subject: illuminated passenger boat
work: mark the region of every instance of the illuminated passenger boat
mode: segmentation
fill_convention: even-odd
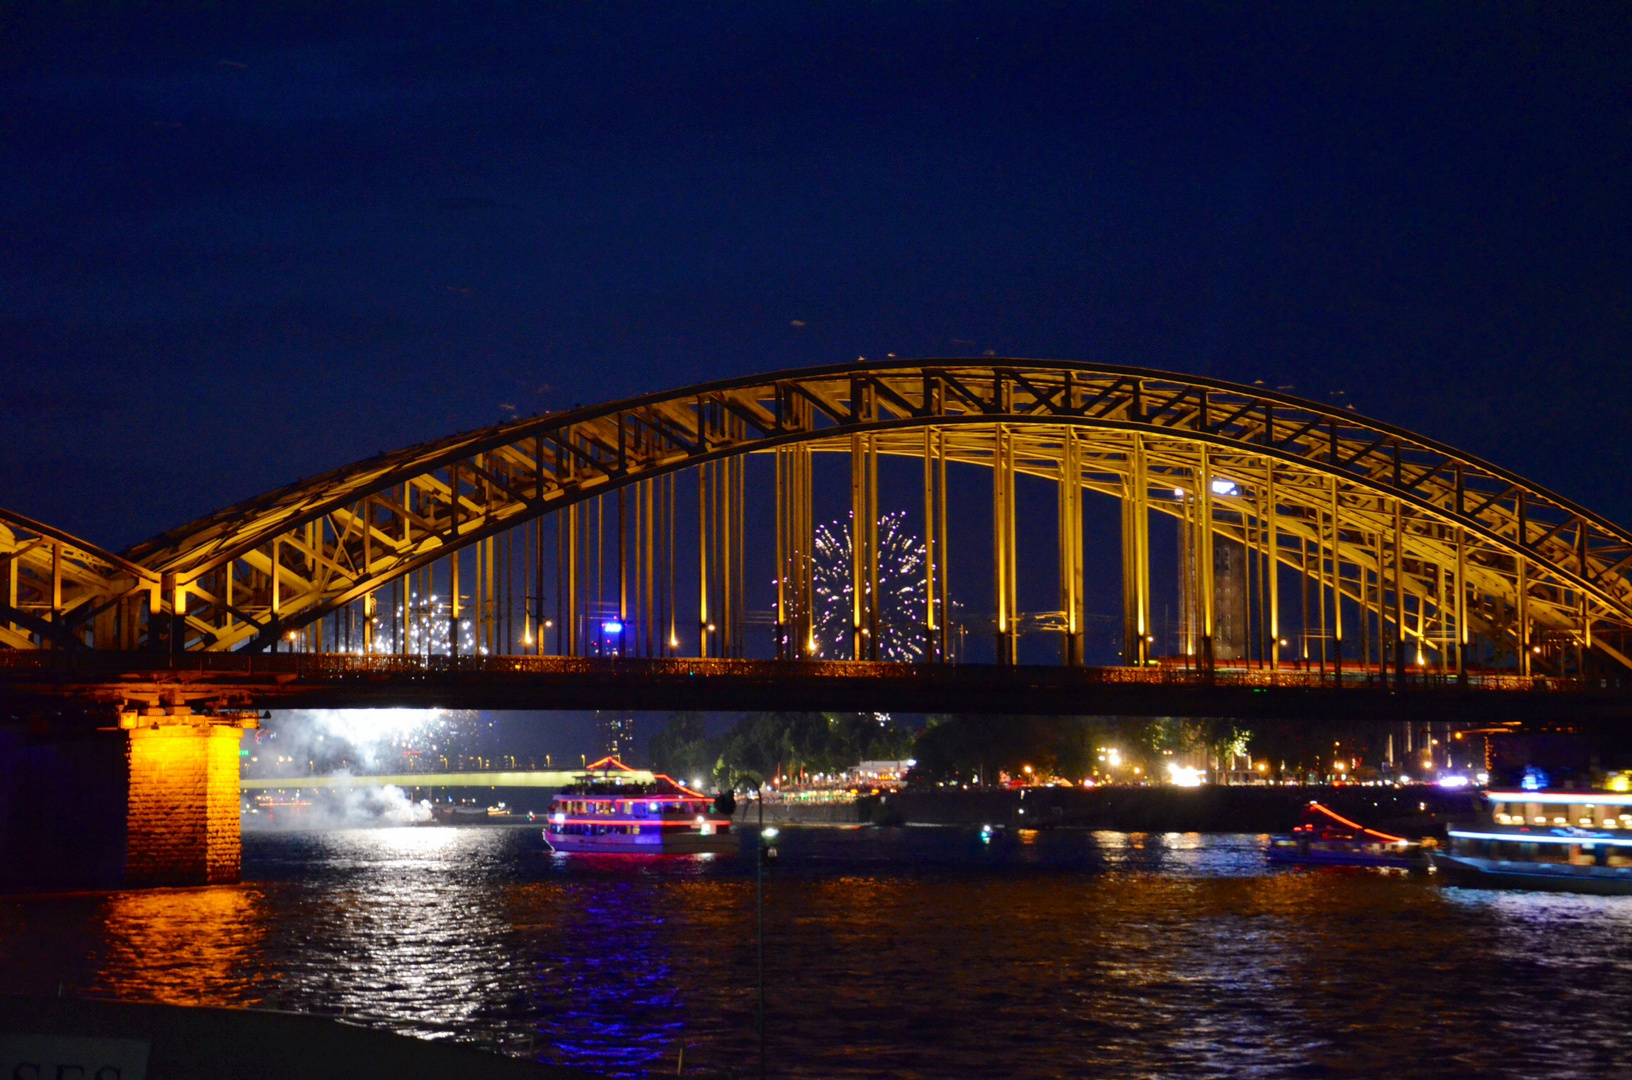
[[[1434,853],[1434,865],[1454,884],[1485,888],[1506,888],[1632,895],[1632,795],[1597,791],[1561,792],[1488,792],[1488,804],[1474,823],[1450,827],[1448,850]]]
[[[622,775],[633,771],[611,756],[589,766],[576,782],[555,793],[544,838],[553,851],[570,853],[677,854],[736,854],[739,839],[731,832],[731,814],[717,810],[711,798],[687,788],[662,773],[649,784]]]
[[[1422,844],[1365,827],[1336,813],[1318,802],[1311,801],[1305,808],[1300,822],[1289,835],[1272,836],[1265,854],[1270,862],[1287,864],[1377,867],[1426,870],[1430,864]]]

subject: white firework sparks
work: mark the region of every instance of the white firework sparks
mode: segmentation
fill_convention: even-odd
[[[922,659],[925,649],[923,580],[926,554],[923,542],[905,528],[905,513],[897,512],[881,517],[878,530],[878,655],[881,660],[912,661]],[[851,529],[848,519],[823,525],[816,530],[812,566],[817,654],[825,658],[849,658],[854,656]]]
[[[470,745],[477,714],[467,710],[388,708],[384,709],[320,709],[277,711],[255,737],[255,746],[266,748],[256,755],[259,774],[300,773],[326,762],[328,767],[390,772],[403,770],[412,757],[441,755],[455,758]]]
[[[446,655],[451,653],[450,612],[447,600],[435,594],[410,593],[407,614],[407,656]],[[352,632],[351,640],[344,643],[338,651],[390,655],[403,652],[396,638],[403,620],[403,608],[399,605],[391,616],[372,616],[372,645],[365,646],[361,626]],[[459,624],[460,655],[483,655],[488,650],[476,647],[471,620],[461,618]]]

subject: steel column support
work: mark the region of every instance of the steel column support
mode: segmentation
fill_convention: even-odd
[[[851,644],[852,658],[859,661],[866,658],[866,628],[869,621],[867,611],[869,598],[867,586],[870,576],[867,571],[866,541],[868,534],[866,523],[869,505],[866,488],[867,477],[865,436],[857,434],[851,437],[850,463],[851,467],[851,504],[850,525],[851,585],[852,594],[851,615]]]
[[[1279,670],[1281,641],[1279,593],[1279,527],[1278,499],[1274,461],[1267,461],[1266,467],[1265,505],[1267,517],[1266,528],[1266,544],[1268,551],[1268,606],[1271,667],[1275,670]]]
[[[699,589],[698,627],[699,657],[706,658],[709,654],[710,613],[709,605],[710,549],[710,516],[708,503],[709,483],[709,463],[698,465],[697,475],[698,505],[697,509],[698,531]]]
[[[1394,620],[1395,686],[1397,690],[1405,685],[1406,660],[1404,586],[1404,517],[1403,500],[1394,499],[1393,558]]]
[[[1586,652],[1591,646],[1590,609],[1585,591],[1578,591],[1577,596],[1581,625],[1577,641],[1577,677],[1585,679],[1586,675]],[[1587,567],[1586,548],[1586,534],[1585,523],[1577,523],[1576,556],[1578,566],[1584,573]]]
[[[817,650],[814,625],[812,569],[813,546],[812,469],[810,449],[800,444],[790,449],[788,462],[789,472],[788,512],[789,528],[788,546],[789,608],[789,654],[793,659],[803,656],[815,658]]]
[[[1131,656],[1140,667],[1150,663],[1154,639],[1152,617],[1150,549],[1149,540],[1149,479],[1144,437],[1135,431],[1132,435],[1132,455],[1131,498],[1134,553],[1135,651]]]
[[[1529,589],[1527,559],[1521,554],[1516,557],[1517,615],[1517,638],[1520,658],[1519,669],[1520,674],[1527,677],[1532,675],[1532,651],[1528,593]]]
[[[566,516],[565,527],[561,530],[566,538],[565,567],[565,609],[560,617],[557,633],[558,642],[565,640],[565,656],[579,656],[579,528],[580,506],[574,502],[564,512]]]
[[[937,487],[940,494],[937,507],[938,513],[934,527],[937,540],[937,569],[941,608],[940,612],[938,649],[939,655],[943,661],[949,657],[949,622],[952,610],[949,588],[949,553],[946,495],[947,490],[947,432],[940,428],[937,433],[935,470]],[[940,391],[937,387],[937,400]]]
[[[1080,666],[1083,662],[1083,636],[1085,612],[1083,606],[1083,552],[1081,450],[1074,429],[1067,427],[1064,432],[1058,502],[1060,592],[1063,616],[1062,643],[1062,661],[1069,666]]]
[[[1200,452],[1200,464],[1196,503],[1197,512],[1196,535],[1201,622],[1200,661],[1203,670],[1210,673],[1214,670],[1214,643],[1216,608],[1216,589],[1214,559],[1210,448],[1203,443]]]
[[[484,557],[487,544],[485,539],[472,544],[472,554],[474,562],[472,609],[474,610],[472,654],[482,653],[485,643]]]
[[[461,615],[460,592],[460,565],[462,552],[457,550],[449,554],[448,560],[450,581],[448,626],[449,634],[449,654],[455,656],[459,655],[459,620]]]
[[[747,457],[737,457],[736,462],[736,472],[733,538],[734,542],[733,563],[735,577],[733,594],[735,598],[733,609],[735,653],[739,658],[745,655],[746,641],[746,552],[745,541],[746,533]],[[743,421],[737,420],[738,438],[744,437]]]
[[[618,612],[617,655],[624,656],[629,633],[628,627],[629,611],[629,580],[626,493],[627,489],[620,487],[617,492],[616,509],[616,542],[617,546],[616,569],[618,588]]]
[[[666,626],[666,636],[663,642],[662,656],[674,655],[680,644],[677,632],[677,610],[675,536],[677,521],[677,478],[673,473],[659,479],[661,486],[658,493],[663,571],[663,581],[660,587],[659,622]]]
[[[1150,609],[1148,479],[1143,438],[1139,433],[1130,436],[1129,466],[1121,501],[1122,525],[1123,605],[1124,638],[1123,657],[1126,664],[1142,667],[1150,661],[1152,640]]]
[[[1341,531],[1341,521],[1337,478],[1333,477],[1329,479],[1330,494],[1332,575],[1333,641],[1334,673],[1340,682],[1342,677],[1343,629],[1342,611]]]
[[[1319,634],[1318,670],[1324,677],[1328,659],[1328,631],[1326,585],[1327,575],[1325,510],[1317,506],[1314,510],[1314,551],[1315,563],[1314,594],[1317,610],[1316,618]]]
[[[1015,594],[1017,581],[1015,551],[1014,476],[1013,434],[1005,424],[996,426],[993,438],[993,489],[995,594],[997,603],[996,620],[996,646],[997,662],[1001,664],[1017,663],[1018,607]]]
[[[650,657],[657,653],[659,628],[656,619],[656,607],[657,517],[656,483],[649,479],[642,483],[644,503],[644,536],[643,619],[645,642],[645,655]]]
[[[868,630],[868,660],[880,660],[881,625],[880,618],[882,607],[880,600],[878,473],[878,451],[876,437],[868,436],[867,441],[867,514],[866,523],[867,543],[866,547],[868,600],[867,604]]]
[[[1303,670],[1307,671],[1309,664],[1309,577],[1309,563],[1308,538],[1299,533],[1298,540],[1300,559],[1299,563],[1300,577],[1299,587],[1301,611],[1300,622],[1299,660]]]
[[[1461,526],[1456,526],[1456,601],[1455,608],[1456,630],[1456,671],[1459,682],[1466,684],[1467,670],[1466,652],[1470,640],[1467,622],[1466,543],[1465,529]]]
[[[733,558],[735,546],[732,525],[734,502],[733,487],[735,459],[728,458],[718,463],[715,470],[716,484],[714,494],[715,528],[715,564],[719,579],[719,611],[715,618],[717,629],[716,643],[720,657],[734,656],[734,614],[735,608]]]
[[[1137,666],[1141,664],[1140,634],[1138,628],[1137,589],[1137,568],[1135,512],[1133,493],[1134,481],[1130,474],[1120,502],[1120,539],[1122,582],[1123,660],[1126,665]],[[1063,508],[1063,477],[1062,480],[1062,519],[1065,512]],[[1062,543],[1062,573],[1064,555]]]
[[[924,614],[925,658],[935,661],[945,660],[939,642],[941,634],[940,621],[937,616],[937,577],[940,556],[937,527],[944,505],[944,490],[937,486],[936,459],[936,445],[941,433],[936,427],[925,427],[923,434],[923,479],[925,560],[924,573]]]
[[[787,630],[792,610],[788,604],[793,567],[792,549],[793,545],[793,500],[787,497],[793,487],[793,451],[786,449],[777,449],[777,475],[773,497],[777,520],[777,660],[784,661],[798,655],[798,648],[790,649],[790,637]]]

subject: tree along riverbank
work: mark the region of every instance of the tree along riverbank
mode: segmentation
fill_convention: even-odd
[[[1013,790],[932,790],[863,797],[852,803],[826,804],[769,803],[764,820],[780,824],[1003,825],[1013,828],[1075,827],[1132,832],[1287,832],[1296,824],[1305,805],[1313,799],[1364,825],[1410,837],[1443,835],[1447,820],[1472,814],[1475,795],[1427,786],[1395,787],[1325,786],[1276,787],[1207,785],[1198,788],[1105,786],[1088,789],[1048,787]],[[750,799],[738,801],[738,819],[752,824],[759,810]]]

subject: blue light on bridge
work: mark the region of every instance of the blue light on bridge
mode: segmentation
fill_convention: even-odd
[[[605,621],[602,627],[603,633],[610,635],[621,635],[624,628],[623,624],[619,621]]]

